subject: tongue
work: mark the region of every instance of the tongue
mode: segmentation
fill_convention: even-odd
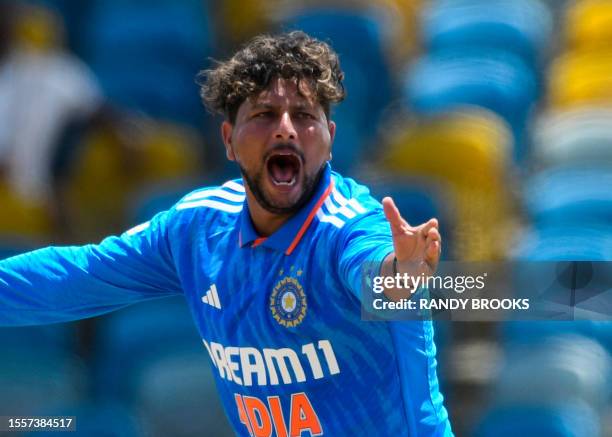
[[[270,168],[272,176],[277,182],[282,183],[290,183],[294,176],[295,172],[293,166],[289,165],[282,165],[278,162],[274,162],[270,164]]]

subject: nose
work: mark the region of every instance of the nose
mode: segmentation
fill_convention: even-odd
[[[284,141],[295,140],[297,137],[297,133],[295,129],[294,125],[288,112],[283,112],[276,127],[276,130],[274,135],[276,140]]]

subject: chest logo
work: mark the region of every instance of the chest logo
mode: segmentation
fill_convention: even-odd
[[[276,283],[270,296],[270,308],[273,318],[281,325],[285,327],[294,327],[300,324],[303,320],[306,314],[307,308],[306,296],[302,286],[296,278],[287,276]]]

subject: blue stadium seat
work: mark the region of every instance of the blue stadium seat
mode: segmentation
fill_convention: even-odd
[[[609,227],[603,226],[592,227],[571,226],[551,226],[524,232],[513,252],[514,260],[530,263],[528,269],[524,267],[517,279],[519,286],[532,286],[544,283],[547,276],[558,275],[557,262],[562,261],[590,262],[608,261],[601,266],[607,267],[612,259],[612,240]],[[515,344],[526,344],[535,345],[548,343],[549,339],[560,335],[575,334],[596,340],[612,353],[612,324],[606,321],[588,320],[566,320],[562,321],[546,320],[536,321],[508,321],[500,325],[500,333],[504,343],[508,346]],[[609,286],[610,268],[598,268],[592,281],[600,280],[605,286]],[[598,287],[597,282],[592,282],[588,288]]]
[[[512,257],[517,260],[536,261],[612,261],[612,237],[609,226],[592,226],[581,228],[572,228],[565,226],[547,226],[526,231],[517,237],[517,243],[513,251]]]
[[[560,110],[546,112],[539,117],[533,131],[533,156],[535,163],[538,167],[596,165],[606,164],[612,168],[612,125],[610,121],[612,117],[612,109],[608,107],[587,106],[569,110]]]
[[[217,391],[212,369],[208,357],[200,351],[192,351],[159,358],[146,364],[140,375],[140,383],[134,401],[139,407],[144,421],[151,428],[153,435],[187,437],[204,433],[218,437],[228,437],[234,435],[225,416]]]
[[[599,411],[606,406],[612,394],[610,380],[612,369],[610,355],[597,341],[572,333],[559,333],[538,343],[511,343],[506,349],[506,362],[497,377],[494,389],[496,401],[507,404],[552,405],[559,401],[572,401],[583,402]]]
[[[503,117],[511,125],[515,140],[514,158],[521,161],[526,154],[525,127],[538,96],[537,81],[532,70],[518,57],[510,53],[491,50],[469,50],[459,51],[447,50],[423,56],[415,61],[406,74],[403,89],[404,101],[408,107],[419,114],[430,115],[438,114],[469,105],[473,105],[489,109]]]
[[[85,37],[89,43],[85,50],[85,56],[98,76],[108,97],[117,104],[145,112],[156,117],[199,124],[203,114],[194,80],[197,73],[204,66],[213,46],[208,15],[203,2],[194,1],[176,2],[162,0],[153,2],[139,2],[99,1],[92,7]]]
[[[537,347],[538,344],[545,344],[552,338],[565,335],[575,334],[595,340],[603,346],[610,353],[612,353],[612,329],[610,322],[604,321],[578,320],[580,321],[511,321],[503,323],[500,327],[501,338],[507,347],[514,345],[521,344]]]
[[[131,401],[138,386],[139,378],[143,368],[151,362],[166,356],[189,351],[202,354],[206,358],[206,351],[200,339],[188,308],[182,295],[138,304],[106,316],[100,322],[95,348],[95,393],[101,398],[121,398]]]
[[[317,38],[330,42],[339,55],[341,66],[345,73],[346,101],[337,107],[333,112],[332,118],[337,122],[338,128],[333,151],[335,168],[342,172],[352,167],[353,163],[359,162],[363,154],[363,150],[375,137],[378,124],[383,110],[389,102],[393,91],[393,86],[383,48],[382,33],[379,23],[373,18],[362,13],[345,10],[315,9],[287,19],[284,26],[287,30],[300,29]]]
[[[33,350],[43,354],[46,350],[51,354],[55,351],[69,353],[74,353],[76,349],[76,343],[77,335],[75,323],[61,323],[38,326],[16,327],[0,327],[0,349],[9,353],[9,351],[26,351]]]
[[[567,404],[557,407],[531,406],[501,406],[488,412],[476,428],[472,435],[476,437],[509,437],[524,436],[553,437],[597,437],[601,435],[599,420],[597,413],[587,406],[582,404]]]
[[[612,217],[612,166],[602,165],[595,167],[557,167],[538,173],[526,183],[523,196],[526,209],[532,221],[537,228],[566,226],[568,227],[577,226],[583,229],[599,225],[608,227],[608,238],[611,227]]]
[[[467,48],[491,48],[514,52],[531,65],[539,66],[541,57],[548,47],[553,28],[552,16],[546,5],[537,0],[515,0],[511,2],[499,0],[435,0],[425,7],[422,18],[421,36],[427,51],[432,52],[449,49],[460,50]]]
[[[58,351],[52,352],[48,349],[36,350],[34,345],[28,350],[3,350],[0,366],[0,404],[4,415],[31,415],[33,411],[60,406],[66,403],[76,403],[81,401],[87,396],[88,376],[83,362],[73,355]]]
[[[146,424],[151,435],[190,436],[206,430],[213,435],[231,435],[216,391],[214,378],[210,369],[210,360],[199,336],[184,298],[180,296],[139,304],[108,316],[101,322],[96,350],[95,390],[97,399],[120,401],[138,408],[139,415]]]

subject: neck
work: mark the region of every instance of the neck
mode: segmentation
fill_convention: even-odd
[[[291,218],[292,214],[275,214],[268,211],[260,205],[248,187],[248,184],[245,184],[245,188],[247,201],[251,220],[256,231],[260,237],[268,237],[276,231],[286,222]]]

